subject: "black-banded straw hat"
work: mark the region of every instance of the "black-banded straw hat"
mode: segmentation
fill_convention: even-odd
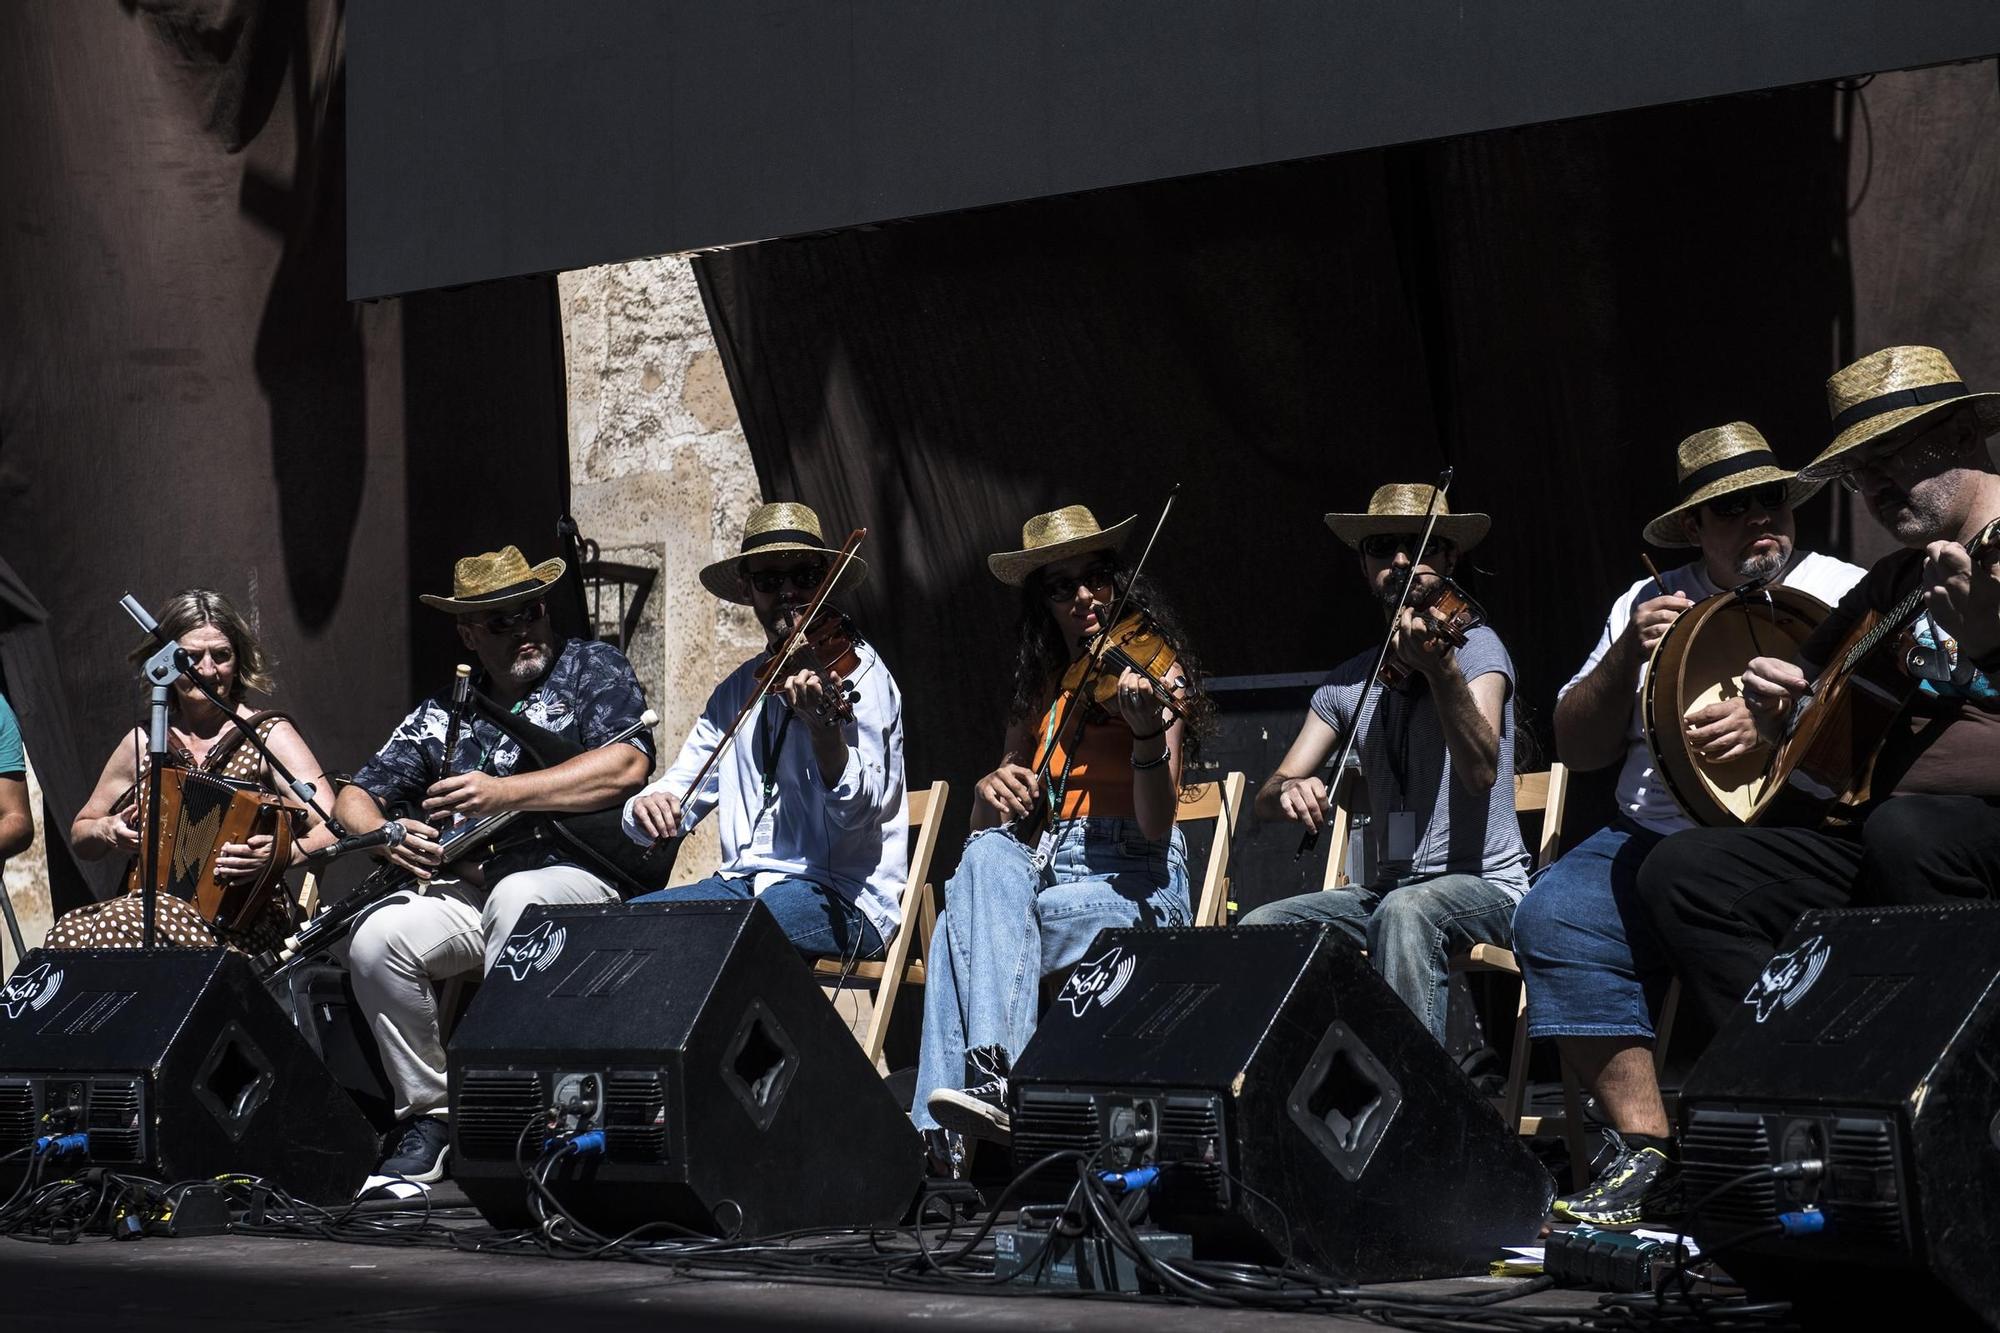
[[[1822,488],[1823,480],[1806,480],[1796,473],[1782,469],[1764,435],[1747,422],[1735,422],[1692,434],[1681,442],[1676,453],[1680,496],[1674,507],[1651,521],[1642,532],[1645,541],[1657,547],[1687,547],[1699,545],[1687,537],[1681,518],[1699,505],[1737,491],[1757,488],[1773,482],[1785,482],[1788,505],[1796,507]]]
[[[453,614],[476,614],[525,603],[541,597],[546,589],[560,579],[566,570],[565,560],[555,557],[530,567],[519,548],[509,545],[496,552],[488,552],[455,561],[452,595],[419,594],[421,604]]]
[[[1022,526],[1022,549],[988,555],[988,566],[996,578],[1010,586],[1022,586],[1034,571],[1074,555],[1094,550],[1116,550],[1136,520],[1136,515],[1106,528],[1100,526],[1091,510],[1081,505],[1073,505],[1034,516]]]
[[[1826,481],[1854,469],[1866,455],[1858,451],[1868,442],[1958,404],[1971,404],[1984,436],[2000,430],[2000,394],[1970,391],[1945,354],[1932,347],[1911,345],[1884,348],[1836,372],[1825,382],[1829,412],[1836,435],[1831,444],[1801,470],[1800,476]]]
[[[819,518],[812,508],[796,502],[776,502],[758,506],[745,522],[739,553],[703,567],[698,577],[706,589],[723,600],[746,605],[752,603],[748,584],[741,571],[744,559],[750,555],[789,552],[810,553],[838,561],[840,551],[825,544]],[[867,575],[867,566],[858,556],[849,561],[835,590],[856,587]]]
[[[1325,513],[1324,522],[1342,542],[1357,549],[1368,537],[1385,534],[1421,534],[1435,486],[1419,483],[1392,483],[1378,488],[1371,497],[1365,513]],[[1439,496],[1436,501],[1434,536],[1448,540],[1463,553],[1483,539],[1490,529],[1490,517],[1483,513],[1452,513],[1446,496]]]

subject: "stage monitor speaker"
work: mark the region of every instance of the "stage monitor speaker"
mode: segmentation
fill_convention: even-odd
[[[159,949],[32,951],[0,992],[0,1155],[50,1134],[85,1133],[86,1151],[57,1159],[65,1170],[99,1166],[171,1183],[237,1173],[264,1177],[299,1199],[316,1203],[344,1202],[363,1184],[378,1155],[380,1138],[328,1073],[242,955],[226,950]],[[25,1157],[0,1165],[0,1181],[8,1190],[19,1183]]]
[[[1943,1309],[1954,1303],[2000,1325],[2000,1054],[2000,906],[1964,904],[1813,912],[1802,917],[1686,1081],[1681,1099],[1684,1188],[1689,1205],[1715,1194],[1687,1223],[1706,1252],[1723,1250],[1723,1267],[1747,1284],[1849,1317],[1874,1294],[1907,1315],[1920,1301]],[[1797,1159],[1818,1159],[1826,1168],[1817,1178],[1781,1180],[1754,1172]]]
[[[923,1149],[911,1124],[766,908],[753,902],[671,902],[636,906],[529,908],[449,1044],[453,1177],[484,1216],[499,1226],[527,1225],[529,1188],[515,1154],[536,1161],[550,1107],[572,1106],[563,1127],[605,1134],[602,1154],[563,1158],[547,1178],[552,1193],[578,1220],[600,1231],[663,1221],[712,1235],[764,1235],[797,1228],[894,1225],[922,1183]]]
[[[1155,1226],[1190,1233],[1205,1258],[1293,1259],[1354,1283],[1483,1273],[1505,1245],[1533,1245],[1554,1191],[1547,1172],[1355,948],[1322,926],[1259,926],[1222,929],[1128,929],[1103,931],[1066,982],[1011,1074],[1013,1154],[1019,1170],[1060,1149],[1104,1155],[1098,1165],[1159,1166],[1150,1215]],[[1038,1174],[1038,1197],[1062,1198],[1076,1177],[1074,1163]],[[1107,1145],[1142,1128],[1153,1136],[1143,1151],[1120,1151]]]

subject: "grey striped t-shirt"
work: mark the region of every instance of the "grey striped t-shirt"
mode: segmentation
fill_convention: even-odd
[[[1450,756],[1427,681],[1413,674],[1414,690],[1374,689],[1361,719],[1357,750],[1366,776],[1372,820],[1367,833],[1376,840],[1376,862],[1383,878],[1417,878],[1453,873],[1477,874],[1518,899],[1526,890],[1529,860],[1513,806],[1513,669],[1509,655],[1494,630],[1481,625],[1471,630],[1455,658],[1467,683],[1487,673],[1502,673],[1508,685],[1502,716],[1497,778],[1489,792],[1472,792],[1454,781]],[[1311,709],[1344,740],[1377,650],[1372,648],[1335,668],[1312,696]],[[1392,810],[1413,811],[1417,832],[1416,852],[1407,869],[1387,866],[1382,843]]]

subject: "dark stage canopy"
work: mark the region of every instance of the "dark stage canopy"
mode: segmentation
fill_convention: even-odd
[[[352,0],[347,9],[353,113],[349,123],[349,295],[368,297],[807,232],[1983,56],[2000,50],[2000,7],[1983,0],[1554,0],[1508,5],[1440,0],[1171,0],[1124,4],[1047,0],[566,0]]]

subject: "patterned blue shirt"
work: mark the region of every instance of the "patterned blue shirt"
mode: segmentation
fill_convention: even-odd
[[[645,694],[625,656],[614,647],[597,641],[571,640],[564,644],[553,666],[513,710],[523,720],[566,737],[587,749],[596,748],[637,720],[646,709]],[[385,811],[399,803],[415,808],[442,773],[441,759],[450,719],[449,691],[427,697],[400,723],[388,741],[354,777],[354,784],[368,792]],[[501,777],[513,772],[520,760],[520,745],[475,710],[467,711],[452,764],[454,774],[478,769]],[[642,731],[627,741],[651,760],[656,755],[650,733]],[[474,679],[474,688],[490,694],[488,678],[483,673]]]

